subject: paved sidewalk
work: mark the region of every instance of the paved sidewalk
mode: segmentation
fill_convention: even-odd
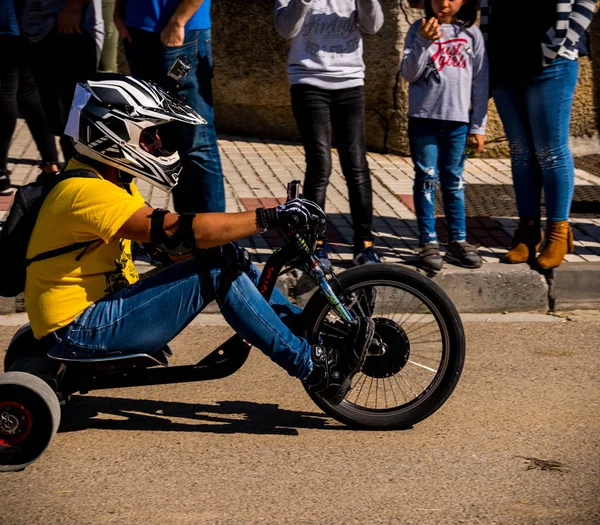
[[[448,265],[438,278],[443,284],[445,275],[460,275],[466,287],[470,280],[485,279],[490,272],[510,277],[512,287],[518,286],[522,273],[531,273],[528,278],[537,281],[539,275],[524,265],[509,267],[497,263],[506,251],[517,223],[509,159],[468,159],[465,174],[469,241],[482,245],[480,251],[486,263],[481,270],[468,271]],[[250,210],[260,206],[272,206],[284,200],[287,183],[294,179],[304,180],[304,153],[300,144],[221,136],[219,142],[226,184],[227,212]],[[391,155],[369,153],[369,162],[373,176],[376,246],[384,262],[411,264],[417,242],[417,234],[412,195],[413,171],[410,159]],[[572,222],[575,236],[575,253],[568,256],[560,271],[600,267],[600,154],[577,158],[576,183]],[[352,258],[352,237],[347,190],[336,154],[327,199],[326,209],[331,219],[329,234],[333,263],[339,267],[348,267]],[[18,124],[9,155],[9,169],[13,170],[12,180],[16,186],[34,180],[39,171],[37,167],[38,152],[22,119]],[[270,232],[265,235],[257,235],[244,241],[255,262],[262,263],[281,241],[277,233]],[[140,180],[137,186],[152,206],[173,208],[170,197]],[[439,190],[436,205],[439,211],[438,228],[441,241],[446,241],[445,222],[442,212]],[[7,212],[12,196],[0,194],[0,221]],[[520,309],[538,309],[539,300],[530,304],[526,301]],[[552,293],[541,278],[541,295]],[[478,293],[468,294],[467,302]],[[490,311],[474,307],[471,311]]]

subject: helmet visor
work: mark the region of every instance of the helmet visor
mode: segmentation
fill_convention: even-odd
[[[140,134],[140,138],[139,140],[140,146],[143,150],[156,157],[170,157],[175,151],[169,151],[165,149],[158,131],[158,125],[144,129]]]

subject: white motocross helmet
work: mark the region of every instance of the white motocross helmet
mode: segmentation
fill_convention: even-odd
[[[157,85],[130,76],[106,75],[104,79],[77,85],[65,133],[73,138],[77,152],[96,161],[107,164],[141,179],[165,191],[170,191],[176,184],[182,168],[179,155],[176,151],[169,152],[162,149],[156,127],[175,121],[193,125],[206,124],[205,120],[181,98],[168,92]]]

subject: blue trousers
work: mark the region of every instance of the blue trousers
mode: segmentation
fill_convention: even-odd
[[[410,117],[408,130],[410,149],[415,171],[413,193],[420,245],[438,242],[435,226],[434,201],[436,186],[439,180],[441,187],[445,213],[449,230],[449,241],[466,241],[466,227],[463,171],[466,158],[465,151],[469,124],[458,122],[416,118]]]
[[[311,350],[307,341],[294,335],[281,320],[285,317],[301,313],[301,308],[291,304],[276,287],[269,304],[256,289],[259,274],[252,264],[243,272],[238,271],[237,262],[217,249],[207,250],[199,259],[191,259],[174,264],[132,285],[104,297],[90,306],[73,321],[65,333],[51,335],[57,343],[48,353],[56,357],[101,357],[139,353],[153,353],[166,345],[192,321],[213,298],[217,300],[224,318],[241,337],[261,350],[291,375],[305,380],[312,370]]]
[[[548,66],[529,84],[522,86],[499,86],[494,89],[493,96],[509,142],[513,181],[519,215],[523,217],[539,217],[542,189],[545,195],[547,218],[552,221],[568,220],[574,188],[574,161],[568,144],[572,103],[578,75],[578,62],[559,57]]]
[[[179,93],[185,97],[189,105],[193,108],[207,121],[206,125],[195,126],[179,123],[166,126],[161,137],[167,149],[177,150],[181,156],[183,169],[178,183],[173,192],[175,209],[178,213],[225,212],[225,198],[222,168],[215,129],[211,81],[213,73],[211,29],[186,31],[184,45],[174,47],[166,47],[160,41],[160,34],[129,27],[131,42],[124,42],[126,55],[132,74],[146,80],[152,80],[163,86],[172,86],[174,81],[167,76],[168,71],[178,56],[185,55],[190,61],[193,67],[183,81]]]

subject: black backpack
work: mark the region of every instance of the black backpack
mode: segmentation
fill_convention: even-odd
[[[89,241],[72,244],[64,247],[41,253],[30,259],[26,258],[27,247],[41,207],[46,197],[55,186],[64,180],[75,177],[86,178],[99,178],[95,173],[85,170],[69,170],[54,176],[48,177],[40,182],[34,182],[20,187],[16,192],[13,203],[7,218],[0,233],[0,296],[13,297],[23,292],[25,287],[26,269],[31,263],[54,257],[89,246],[97,241]]]

